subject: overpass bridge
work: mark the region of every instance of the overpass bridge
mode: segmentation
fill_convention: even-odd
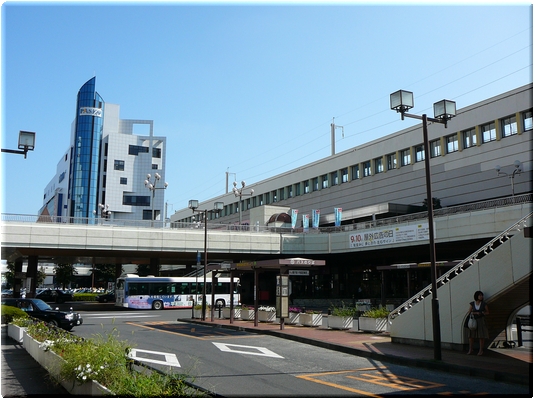
[[[273,229],[263,228],[237,231],[236,226],[209,223],[206,227],[198,224],[184,224],[179,227],[160,226],[156,227],[118,225],[112,221],[97,225],[78,224],[41,220],[34,216],[2,214],[2,260],[13,261],[20,272],[24,261],[28,263],[27,276],[36,276],[38,261],[98,264],[116,264],[118,276],[123,264],[149,264],[156,275],[160,264],[191,265],[196,263],[197,251],[204,251],[205,235],[209,262],[255,260],[292,256],[327,259],[327,266],[346,260],[367,257],[394,261],[410,254],[428,254],[427,212],[385,219],[303,232],[294,232],[290,229]],[[443,326],[443,344],[452,346],[467,343],[462,328],[462,320],[475,290],[483,290],[491,306],[500,310],[491,326],[493,334],[506,328],[508,322],[519,308],[531,303],[532,256],[532,195],[526,195],[435,210],[434,217],[437,254],[473,254],[438,279],[441,310],[447,321]],[[426,294],[430,286],[391,313],[391,334],[393,340],[429,342],[431,333],[430,300]],[[35,279],[29,292],[35,294]],[[465,268],[466,262],[476,267]],[[509,244],[496,246],[505,240]]]

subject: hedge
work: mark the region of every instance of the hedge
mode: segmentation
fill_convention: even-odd
[[[23,317],[28,317],[28,314],[24,311],[16,307],[4,305],[2,305],[1,308],[1,324],[7,324],[11,322],[14,318]]]

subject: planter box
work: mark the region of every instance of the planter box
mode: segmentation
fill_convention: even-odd
[[[358,322],[359,320],[358,326],[359,330],[363,331],[374,332],[380,332],[387,331],[387,318],[377,318],[363,317],[359,317]]]
[[[230,308],[223,308],[223,318],[228,319],[230,319]],[[241,314],[241,309],[239,308],[235,308],[233,309],[234,313],[234,319],[239,319]]]
[[[328,318],[328,327],[332,329],[349,329],[352,327],[353,321],[353,317],[350,316],[346,317],[337,316],[329,315]]]
[[[53,352],[40,347],[41,343],[34,339],[24,331],[23,340],[24,346],[28,353],[56,379],[70,394],[78,396],[95,396],[99,397],[110,396],[115,396],[112,392],[94,380],[82,383],[73,380],[60,380],[59,376],[61,368],[61,364],[65,362],[60,356]]]
[[[271,322],[275,321],[276,316],[276,312],[275,311],[271,311],[259,310],[258,313],[258,318],[260,322]]]
[[[194,309],[193,312],[193,317],[197,319],[201,319],[202,317],[202,309]],[[205,311],[205,319],[210,316],[210,309],[207,308]]]
[[[289,318],[285,318],[285,323],[293,325],[294,324],[298,324],[299,322],[299,317],[300,313],[290,312],[289,314]]]
[[[9,323],[7,329],[8,336],[20,343],[24,342],[23,341],[23,333],[26,329],[26,327],[20,327],[16,325]]]
[[[240,316],[241,319],[244,320],[254,320],[254,316],[255,316],[254,310],[245,309],[241,309]]]
[[[304,326],[314,327],[315,326],[320,326],[322,323],[322,319],[323,315],[321,314],[314,314],[300,313],[299,316],[299,323]]]

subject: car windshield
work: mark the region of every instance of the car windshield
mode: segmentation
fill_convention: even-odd
[[[52,307],[48,304],[42,300],[38,299],[34,299],[33,301],[35,305],[39,310],[43,311],[48,310],[52,310]]]

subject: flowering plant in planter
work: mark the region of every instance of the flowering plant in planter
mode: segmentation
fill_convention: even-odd
[[[385,307],[380,307],[378,308],[373,308],[369,310],[364,312],[362,315],[363,317],[376,318],[387,318],[390,313],[390,311]]]
[[[305,310],[304,313],[309,314],[322,314],[322,312],[317,310]]]
[[[259,306],[258,310],[261,311],[274,312],[276,311],[275,307],[271,306]]]
[[[343,301],[341,307],[339,307],[331,306],[331,315],[335,316],[344,317],[352,317],[356,314],[356,309],[353,307],[346,307]]]
[[[55,353],[64,361],[60,366],[58,379],[63,382],[68,381],[76,382],[81,385],[92,380],[97,381],[118,397],[193,397],[199,394],[195,390],[186,385],[184,376],[176,374],[164,375],[148,369],[141,371],[131,368],[132,360],[128,358],[128,353],[132,346],[129,342],[119,340],[115,331],[106,336],[98,335],[90,339],[80,338],[62,329],[47,326],[42,322],[31,324],[27,329],[29,336],[38,341],[46,344],[47,349]]]
[[[304,309],[301,307],[292,306],[290,307],[289,308],[289,313],[299,313],[304,312]]]

